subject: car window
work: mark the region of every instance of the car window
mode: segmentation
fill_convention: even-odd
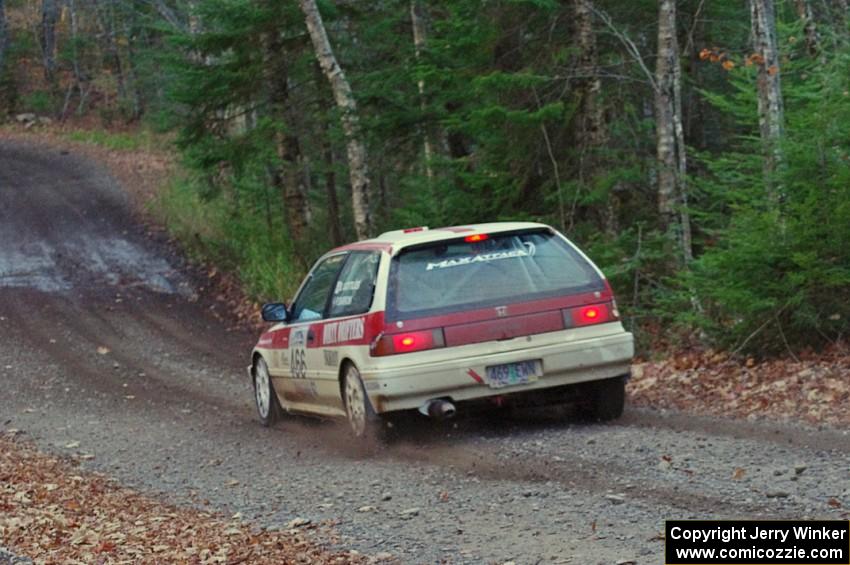
[[[602,289],[604,283],[593,267],[578,253],[558,236],[548,231],[532,231],[493,235],[482,241],[468,242],[463,239],[437,242],[412,248],[404,251],[394,259],[389,282],[388,319],[401,319],[433,315]]]
[[[313,269],[295,302],[292,311],[292,321],[296,322],[322,319],[329,294],[345,261],[347,254],[338,254],[324,260]]]
[[[378,267],[380,260],[380,254],[375,252],[357,252],[352,254],[346,263],[336,283],[331,301],[330,317],[340,317],[361,314],[368,311],[372,302]]]

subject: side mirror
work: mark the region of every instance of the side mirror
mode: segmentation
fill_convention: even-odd
[[[267,322],[287,322],[289,319],[289,314],[286,305],[282,303],[272,303],[266,304],[262,307],[262,319]]]

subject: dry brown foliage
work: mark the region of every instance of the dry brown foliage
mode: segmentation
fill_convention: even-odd
[[[628,390],[633,404],[663,408],[671,408],[695,413],[750,418],[766,418],[782,420],[795,420],[837,426],[850,426],[850,351],[847,344],[835,344],[829,350],[819,353],[807,352],[792,358],[757,361],[753,358],[739,359],[717,352],[689,352],[674,354],[662,361],[635,364]]]
[[[336,552],[320,548],[312,540],[313,525],[291,530],[264,530],[248,523],[193,509],[177,507],[119,486],[103,475],[82,472],[67,462],[38,452],[31,444],[14,439],[11,434],[0,434],[0,538],[13,552],[30,557],[37,563],[129,563],[246,564],[257,563],[332,564],[365,563],[372,561],[354,552]]]

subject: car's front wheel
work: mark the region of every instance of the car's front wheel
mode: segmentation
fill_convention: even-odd
[[[254,376],[254,383],[255,401],[259,417],[262,424],[267,427],[272,425],[279,420],[281,411],[277,396],[272,382],[270,376],[266,362],[260,357],[255,363],[253,372]]]
[[[348,424],[354,437],[358,439],[374,439],[380,427],[380,422],[372,407],[367,395],[359,372],[355,366],[350,363],[346,365],[343,380],[343,394]]]

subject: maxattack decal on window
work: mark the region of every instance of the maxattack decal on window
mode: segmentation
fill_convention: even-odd
[[[361,317],[342,321],[329,323],[324,326],[323,333],[323,344],[331,344],[345,342],[362,338],[364,334],[364,319]]]
[[[346,306],[350,306],[353,302],[355,294],[360,288],[363,282],[362,280],[355,280],[346,282],[338,281],[335,288],[332,304],[335,307]]]
[[[520,249],[516,249],[510,251],[498,252],[475,255],[453,259],[448,259],[435,263],[429,262],[426,267],[426,271],[448,268],[478,263],[512,258],[529,257],[530,255],[526,250]]]

